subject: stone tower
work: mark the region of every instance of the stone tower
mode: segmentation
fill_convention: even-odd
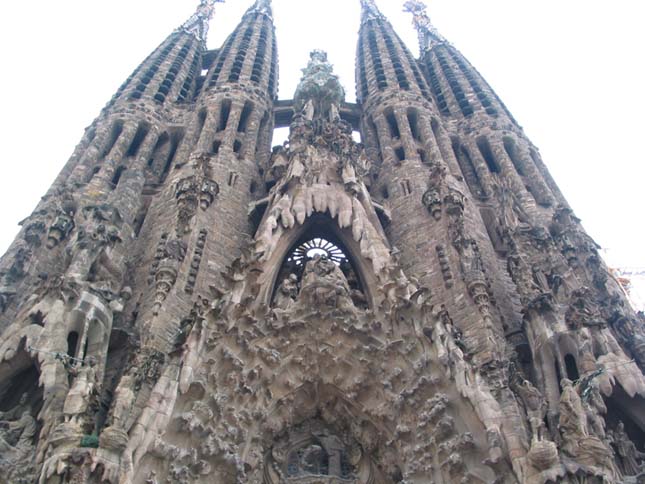
[[[313,51],[292,100],[277,101],[277,47],[270,0],[256,0],[219,50],[205,49],[206,30],[217,0],[203,0],[194,15],[167,38],[127,79],[85,134],[71,158],[0,263],[0,481],[11,483],[261,483],[597,483],[641,482],[645,440],[645,331],[642,316],[635,313],[548,173],[539,154],[489,85],[457,50],[434,29],[421,2],[405,2],[419,34],[421,57],[416,60],[372,0],[363,0],[356,69],[358,104],[349,104],[325,52]],[[288,143],[270,149],[274,127],[291,127]]]

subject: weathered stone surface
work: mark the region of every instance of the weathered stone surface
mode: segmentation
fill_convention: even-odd
[[[358,105],[344,103],[344,91],[324,52],[314,50],[292,101],[277,101],[277,54],[270,1],[257,0],[219,51],[205,51],[205,34],[216,0],[204,0],[191,18],[168,37],[128,79],[86,133],[66,167],[31,216],[0,265],[0,477],[12,483],[351,483],[616,483],[642,480],[645,442],[645,334],[643,314],[636,314],[547,172],[537,151],[483,78],[433,27],[421,1],[404,2],[420,34],[421,58],[416,61],[371,0],[364,0],[357,61]],[[271,150],[270,143],[274,125],[290,126],[289,141]],[[363,143],[354,142],[353,130],[360,129]]]

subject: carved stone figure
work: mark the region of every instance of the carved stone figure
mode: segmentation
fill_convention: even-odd
[[[36,422],[29,409],[24,409],[20,418],[12,421],[6,420],[0,421],[0,452],[6,456],[16,452],[23,454],[30,450],[33,446],[33,440],[35,436],[37,427]]]
[[[605,324],[600,313],[598,305],[593,302],[592,294],[589,288],[584,287],[573,292],[570,306],[566,313],[566,319],[569,326],[573,329],[579,329],[584,326],[602,326]]]
[[[333,261],[317,254],[313,259],[309,260],[306,264],[301,284],[300,298],[305,298],[305,301],[326,307],[332,307],[346,310],[354,307],[351,301],[349,286],[345,277],[341,270]]]
[[[9,420],[18,420],[22,414],[28,403],[29,396],[27,393],[23,393],[20,398],[18,404],[10,410],[3,412],[0,411],[0,419],[11,421]]]
[[[435,189],[432,188],[424,193],[422,200],[423,205],[427,208],[428,212],[432,215],[435,220],[440,220],[442,211],[442,201],[439,192]]]
[[[339,79],[333,72],[333,68],[327,60],[327,54],[323,51],[315,50],[311,52],[309,64],[303,71],[303,77],[294,96],[297,108],[305,113],[305,118],[313,121],[314,117],[335,121],[331,106],[339,106],[344,99],[345,94],[344,90],[340,84]]]
[[[536,389],[530,381],[525,380],[518,386],[517,390],[527,410],[528,415],[533,437],[533,441],[541,441],[544,437],[544,420],[547,410],[547,405],[545,400],[541,393]]]
[[[0,473],[0,481],[15,484],[144,484],[246,483],[259,484],[617,484],[637,481],[643,459],[639,429],[615,425],[620,418],[638,419],[645,394],[645,321],[635,313],[570,210],[549,176],[539,154],[481,75],[436,32],[420,0],[405,1],[405,9],[413,14],[422,49],[416,60],[378,9],[379,0],[361,0],[356,102],[345,103],[345,91],[325,52],[313,51],[294,98],[278,100],[278,53],[270,0],[256,0],[224,45],[207,48],[205,34],[216,0],[202,0],[196,13],[143,62],[103,110],[0,263],[0,365]],[[270,152],[273,128],[290,125],[289,139]],[[576,386],[567,380],[558,381],[563,374],[578,374]]]
[[[562,392],[559,405],[559,421],[558,426],[563,440],[572,446],[576,446],[579,440],[588,435],[586,424],[586,416],[581,399],[570,380],[565,378],[561,380]]]
[[[121,429],[125,429],[128,417],[129,417],[135,398],[134,387],[134,380],[132,375],[126,373],[122,378],[115,392],[114,399],[115,404],[114,405],[112,415],[112,426]]]
[[[119,228],[122,222],[119,212],[116,208],[108,205],[94,205],[83,208],[82,215],[84,223],[80,225],[75,238],[67,248],[71,259],[67,271],[69,277],[78,282],[87,281],[92,271],[96,272],[100,269],[94,265],[110,265],[107,251],[122,241]]]
[[[625,431],[623,422],[619,422],[614,432],[614,443],[621,462],[624,474],[630,476],[636,475],[643,471],[643,462],[645,459],[645,454],[638,451],[633,443]]]
[[[481,258],[477,249],[476,248],[476,241],[469,239],[459,239],[455,241],[455,245],[461,256],[460,260],[461,262],[463,272],[465,276],[481,274],[483,270]]]
[[[93,357],[89,357],[80,368],[72,367],[72,375],[74,379],[70,389],[65,400],[63,411],[66,422],[79,423],[81,419],[88,409],[92,397],[96,391],[96,370],[95,368],[96,362]]]
[[[49,229],[47,243],[47,248],[52,249],[55,247],[70,234],[74,227],[74,221],[73,214],[64,213],[60,211]]]
[[[275,307],[282,309],[288,309],[295,301],[298,295],[298,279],[295,274],[291,274],[286,278],[284,279],[278,288],[275,298]]]

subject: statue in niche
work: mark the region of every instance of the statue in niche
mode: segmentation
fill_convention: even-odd
[[[645,454],[639,451],[629,437],[625,431],[623,422],[619,422],[613,434],[613,442],[621,461],[624,474],[630,476],[636,475],[643,471],[643,460],[645,460]]]
[[[110,266],[109,259],[106,255],[106,251],[122,241],[119,230],[121,222],[121,217],[117,209],[108,205],[86,206],[82,212],[85,223],[79,228],[75,239],[67,248],[71,260],[67,272],[70,278],[78,282],[88,281],[91,277],[91,272],[96,270],[95,264],[99,263]]]
[[[354,308],[350,296],[350,290],[347,280],[339,267],[331,260],[326,257],[316,255],[306,263],[302,279],[301,297],[304,295],[307,300],[316,306],[320,305],[348,310]]]
[[[282,281],[275,295],[275,308],[288,309],[295,301],[298,295],[298,279],[296,275],[292,273]]]
[[[483,269],[481,257],[475,241],[471,239],[464,238],[460,238],[455,241],[455,245],[460,254],[461,258],[460,259],[462,268],[464,275],[473,275],[483,273]]]
[[[440,220],[442,211],[442,202],[440,194],[437,189],[433,188],[429,188],[424,194],[422,198],[422,202],[425,207],[435,220]]]
[[[63,212],[59,212],[51,226],[48,233],[47,248],[52,249],[55,247],[70,234],[74,227],[74,221],[73,214]]]
[[[63,412],[66,422],[79,423],[81,417],[87,412],[92,398],[96,393],[97,376],[95,367],[96,361],[94,357],[89,357],[84,362],[81,367],[71,367],[70,372],[74,379],[64,403]]]
[[[559,405],[559,420],[558,427],[565,443],[570,443],[569,447],[576,446],[578,441],[588,435],[586,424],[586,414],[583,407],[582,400],[575,389],[571,380],[565,378],[561,380],[562,392]]]
[[[605,322],[601,316],[599,307],[593,300],[593,293],[588,287],[582,287],[572,293],[571,303],[565,314],[565,318],[570,329],[579,329],[584,326],[604,326]]]
[[[0,454],[6,458],[11,456],[20,457],[30,452],[33,445],[33,440],[36,434],[37,425],[30,409],[18,406],[17,409],[22,410],[20,417],[12,420],[0,420]]]
[[[127,420],[130,414],[135,399],[135,395],[133,390],[134,386],[134,379],[132,375],[126,373],[122,378],[115,392],[114,399],[114,403],[112,417],[112,427],[120,429],[126,429]]]
[[[496,190],[500,204],[500,224],[504,229],[513,233],[517,228],[522,229],[526,229],[530,228],[530,218],[519,201],[517,196],[510,185],[510,180],[503,178],[496,185]]]
[[[273,148],[272,154],[270,162],[270,167],[267,176],[268,181],[278,182],[284,175],[287,171],[289,164],[289,160],[286,146],[280,145]]]
[[[529,423],[533,434],[532,441],[536,442],[544,439],[545,427],[544,420],[547,410],[547,405],[544,398],[537,388],[528,380],[525,380],[516,388],[525,406],[529,419]]]
[[[368,303],[367,299],[365,295],[360,289],[360,284],[355,272],[354,272],[349,264],[346,265],[349,267],[344,267],[343,273],[348,275],[346,276],[350,291],[350,296],[353,302],[356,307],[364,309],[368,307]]]
[[[11,421],[12,420],[17,420],[19,419],[28,403],[29,395],[25,391],[21,396],[17,405],[11,409],[5,412],[0,411],[0,419]]]
[[[67,238],[74,228],[74,219],[77,209],[76,203],[73,198],[70,192],[65,188],[59,193],[58,200],[47,202],[48,207],[54,204],[56,216],[48,231],[46,246],[48,249],[52,249],[58,245]]]
[[[587,421],[590,431],[601,438],[605,438],[606,434],[605,426],[606,426],[603,416],[607,413],[607,408],[600,392],[597,380],[593,378],[582,392],[582,399],[585,406],[587,417]]]
[[[35,419],[31,414],[31,409],[28,403],[29,395],[23,392],[17,405],[11,409],[5,412],[0,412],[0,468],[4,472],[10,469],[3,469],[3,464],[9,464],[9,466],[15,466],[23,459],[31,459],[32,452],[37,429],[37,424]]]
[[[360,184],[358,183],[355,170],[352,164],[349,160],[345,159],[342,167],[341,176],[345,189],[349,194],[353,195],[357,195],[361,192]]]

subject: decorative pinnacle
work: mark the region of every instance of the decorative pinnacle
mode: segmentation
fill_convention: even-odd
[[[253,13],[257,13],[265,15],[271,19],[272,19],[272,11],[271,0],[257,0],[252,7],[250,7],[246,13],[246,15]]]
[[[407,0],[404,5],[404,12],[413,13],[413,24],[418,33],[419,38],[420,50],[422,54],[431,49],[434,44],[447,42],[434,26],[427,14],[427,6],[421,0]]]
[[[222,3],[226,0],[200,0],[200,3],[195,12],[178,30],[187,32],[187,33],[195,35],[200,41],[205,42],[207,37],[209,22],[213,16],[215,4],[218,3]]]
[[[306,68],[302,69],[303,74],[294,96],[296,110],[305,112],[305,117],[310,120],[317,118],[324,118],[333,119],[338,112],[341,104],[345,98],[345,93],[338,76],[333,73],[333,66],[328,60],[326,51],[315,50],[310,53],[310,59]]]
[[[379,10],[374,0],[361,0],[361,5],[363,13],[363,22],[376,19],[383,19],[385,18]]]

